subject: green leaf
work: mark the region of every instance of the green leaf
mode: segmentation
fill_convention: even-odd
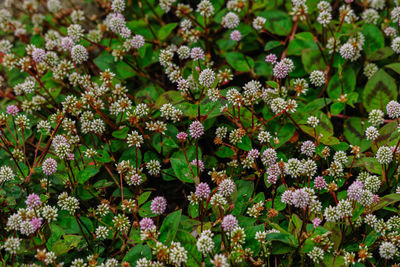
[[[272,74],[272,65],[268,63],[263,60],[260,60],[255,62],[254,70],[256,74],[256,75],[261,76],[271,76]]]
[[[246,151],[250,151],[252,148],[251,140],[250,139],[248,135],[246,135],[242,137],[241,142],[237,144],[237,147],[241,149]]]
[[[264,48],[265,51],[268,51],[273,49],[282,45],[279,41],[271,41],[267,42]]]
[[[146,258],[149,260],[151,259],[152,255],[150,247],[146,245],[140,244],[138,244],[136,245],[128,251],[123,259],[123,261],[126,261],[130,263],[131,265],[136,266],[136,262],[137,260],[142,258]]]
[[[140,66],[143,68],[147,67],[147,66],[158,61],[158,58],[155,53],[157,52],[154,52],[153,54],[153,45],[151,44],[146,43],[143,47],[139,48],[138,51],[140,56],[141,57],[137,58],[138,64]]]
[[[183,182],[186,182],[191,183],[195,182],[192,173],[193,170],[194,175],[197,176],[196,174],[197,172],[197,168],[192,166],[192,168],[190,169],[187,162],[184,154],[182,150],[179,150],[173,154],[170,160],[171,164],[176,176]],[[196,150],[195,146],[192,146],[188,148],[187,147],[186,152],[187,160],[190,162],[195,159],[196,159]],[[199,148],[199,158],[201,158],[201,152]]]
[[[128,21],[126,24],[126,26],[136,34],[144,35],[143,36],[144,38],[153,40],[154,38],[154,37],[146,22],[142,20],[134,20],[132,21]]]
[[[126,148],[123,153],[119,159],[119,161],[125,160],[129,160],[131,165],[134,166],[136,166],[136,149],[133,147],[128,147],[130,148]],[[142,154],[140,150],[138,148],[137,155],[138,166],[140,166],[140,165],[142,161]]]
[[[372,54],[379,49],[384,47],[384,38],[382,34],[382,32],[377,26],[370,24],[365,24],[362,30],[362,34],[364,35],[365,39],[364,46],[364,50],[367,56],[371,55]]]
[[[51,235],[48,239],[46,245],[47,249],[50,250],[51,250],[54,244],[60,239],[63,234],[65,234],[64,230],[59,226],[53,223],[50,224]]]
[[[386,106],[388,102],[394,99],[397,99],[398,94],[396,85],[395,80],[382,69],[381,69],[368,81],[364,89],[362,98],[364,106],[368,112],[374,109],[379,109],[383,110]]]
[[[344,128],[344,134],[346,138],[349,142],[350,144],[360,146],[361,150],[362,151],[363,151],[367,150],[370,146],[370,141],[366,140],[365,137],[365,133],[366,127],[361,118],[357,117],[353,117],[345,121]]]
[[[365,243],[365,245],[370,246],[379,238],[378,234],[374,231],[373,231],[371,232],[370,232],[366,238]]]
[[[197,242],[196,238],[193,237],[190,233],[186,231],[178,230],[176,234],[176,240],[180,242],[183,247],[187,250],[188,254],[188,259],[186,263],[187,266],[200,266],[200,264],[202,257],[201,253],[197,250],[196,242]]]
[[[131,67],[126,63],[122,61],[119,61],[115,62],[114,57],[108,53],[109,52],[104,51],[96,58],[94,60],[95,65],[102,71],[109,69],[116,74],[118,78],[122,79],[126,79],[134,76],[135,74]]]
[[[279,130],[277,135],[280,141],[278,145],[277,143],[277,147],[280,147],[290,140],[293,135],[294,134],[296,129],[294,125],[292,124],[284,124]]]
[[[116,131],[112,132],[112,136],[116,138],[123,139],[125,139],[127,137],[129,130],[129,128],[127,127],[125,127],[121,129]]]
[[[42,36],[38,35],[32,35],[30,42],[32,44],[36,46],[37,47],[42,47],[44,44],[44,38]]]
[[[397,142],[399,139],[400,134],[397,130],[397,126],[398,126],[397,122],[393,122],[386,124],[382,127],[379,130],[379,136],[377,139],[378,146],[385,146],[383,145],[391,146],[395,146]]]
[[[235,153],[230,147],[224,146],[222,146],[218,148],[216,152],[216,155],[221,158],[229,158],[234,156],[235,154]]]
[[[394,71],[399,74],[400,74],[400,63],[391,63],[393,64],[389,64],[384,67],[387,68],[388,68]]]
[[[331,236],[330,234],[330,239],[333,241],[335,250],[336,248],[337,250],[339,246],[341,242],[340,243],[342,236],[342,232],[339,227],[339,224],[338,224],[331,222],[326,222],[324,226],[324,228],[332,232]]]
[[[182,210],[179,210],[169,214],[164,220],[162,225],[161,225],[159,238],[158,240],[163,243],[168,245],[173,241],[178,230],[178,227],[180,223],[182,212]]]
[[[152,201],[149,201],[147,202],[143,205],[140,207],[139,211],[139,215],[142,217],[156,217],[157,215],[152,213],[151,208],[150,210],[151,202]]]
[[[92,168],[87,168],[78,172],[77,177],[76,175],[77,181],[81,184],[83,184],[92,177],[96,175],[99,171],[98,169]]]
[[[324,259],[322,263],[320,264],[315,265],[318,266],[324,266],[322,267],[331,266],[345,266],[345,261],[343,256],[337,256],[335,257],[331,254],[326,254],[325,256],[324,254]],[[354,266],[353,264],[352,266]]]
[[[254,66],[254,62],[252,58],[248,57],[244,58],[246,57],[242,54],[238,52],[230,52],[226,54],[226,59],[230,66],[231,65],[235,70],[239,71],[244,72],[250,71]]]
[[[343,91],[343,94],[348,94],[354,91],[356,83],[356,76],[354,70],[351,68],[345,68],[345,69],[342,74],[342,85],[340,79],[340,78],[338,73],[332,76],[332,77],[328,85],[327,92],[330,98],[337,100],[341,95]]]
[[[302,32],[296,34],[293,40],[289,43],[287,55],[294,55],[301,56],[303,52],[304,49],[309,49],[318,50],[318,47],[314,40],[313,36],[311,32]]]
[[[255,238],[256,232],[260,231],[264,231],[264,225],[262,224],[260,225],[258,225],[246,228],[246,247],[251,248],[251,250],[257,254],[260,250],[260,246],[258,242]]]
[[[111,162],[111,158],[108,152],[106,152],[108,151],[104,149],[102,150],[98,150],[98,154],[94,156],[94,159],[99,162],[106,163]]]
[[[341,113],[344,109],[345,108],[345,104],[341,102],[335,102],[337,103],[333,103],[330,107],[331,112],[333,115],[337,115]]]
[[[329,105],[332,101],[331,99],[323,98],[319,98],[310,102],[306,105],[304,107],[298,108],[298,112],[309,113],[311,114],[321,109],[327,105]]]
[[[269,10],[260,13],[259,16],[261,16],[265,18],[267,18],[267,20],[265,24],[265,28],[270,32],[274,34],[276,34],[280,36],[285,36],[289,34],[292,26],[292,21],[287,12],[284,12],[280,10]]]
[[[324,70],[326,67],[322,56],[321,55],[320,51],[318,49],[314,49],[306,48],[308,49],[304,49],[302,54],[301,55],[302,62],[304,66],[304,70],[308,73],[310,73],[315,70]]]
[[[278,241],[282,243],[287,244],[293,247],[297,247],[298,245],[298,243],[294,236],[290,234],[286,233],[271,233],[266,235],[266,240],[269,241]]]
[[[331,121],[322,111],[318,111],[313,114],[319,119],[319,123],[318,125],[315,129],[310,126],[306,125],[300,125],[300,128],[305,132],[311,136],[314,137],[316,132],[317,136],[318,136],[322,134],[323,138],[321,138],[320,142],[327,141],[326,145],[330,145],[333,140],[335,144],[337,142],[333,139],[328,137],[332,137],[334,132],[333,131],[333,126]],[[300,120],[302,121],[298,121],[298,123],[305,123],[304,119]]]
[[[254,183],[250,181],[241,180],[237,180],[236,183],[237,190],[236,194],[232,199],[234,204],[235,202],[235,206],[232,212],[233,215],[238,216],[242,214],[247,207],[249,203],[248,202],[254,190]]]
[[[57,242],[53,244],[52,251],[58,256],[62,255],[66,253],[70,250],[78,246],[79,243],[83,236],[73,235],[64,235],[62,240],[58,240]]]
[[[170,23],[165,25],[160,28],[157,35],[160,40],[165,40],[172,32],[176,27],[179,24],[177,23]]]
[[[393,49],[390,47],[384,47],[379,49],[369,56],[368,59],[371,61],[378,61],[389,57],[393,55],[394,53]],[[395,62],[394,64],[396,64]]]
[[[395,203],[400,201],[400,194],[394,193],[393,193],[380,198],[380,202],[375,206],[372,209],[372,211],[376,211],[381,209],[387,206],[395,204]]]
[[[138,198],[138,205],[142,205],[145,201],[146,202],[149,197],[150,197],[151,191],[146,191],[142,193]]]
[[[380,175],[382,172],[381,166],[375,157],[364,157],[364,158],[356,160],[355,161],[353,165],[353,167],[362,167],[367,169],[367,171]]]
[[[157,100],[156,101],[154,108],[158,109],[162,107],[164,104],[169,103],[173,105],[181,102],[184,100],[180,93],[177,91],[176,91],[170,90],[172,91],[168,91],[159,96]]]

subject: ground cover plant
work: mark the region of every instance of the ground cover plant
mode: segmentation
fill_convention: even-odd
[[[186,0],[5,0],[0,11],[0,250],[0,266],[296,266],[397,266],[400,262],[400,189],[399,178],[400,148],[398,86],[400,75],[400,1],[370,0],[343,1],[293,0]]]

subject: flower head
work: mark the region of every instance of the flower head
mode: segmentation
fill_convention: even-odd
[[[229,232],[231,231],[238,226],[238,223],[237,218],[230,214],[224,217],[221,225],[223,229],[225,232]]]
[[[57,168],[57,161],[52,158],[48,158],[43,162],[42,167],[43,172],[47,175],[50,175],[56,172]]]
[[[201,122],[199,121],[194,121],[190,126],[189,131],[190,135],[194,138],[197,139],[201,137],[204,133],[204,128]]]
[[[150,208],[153,213],[159,215],[165,212],[167,206],[167,202],[165,198],[160,196],[158,197],[157,197],[152,200]]]

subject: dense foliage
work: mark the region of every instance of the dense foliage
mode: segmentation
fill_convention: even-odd
[[[398,266],[400,262],[400,179],[400,110],[397,81],[400,77],[400,1],[370,0],[323,1],[315,0],[181,0],[5,0],[0,11],[0,94],[0,266],[277,266]]]

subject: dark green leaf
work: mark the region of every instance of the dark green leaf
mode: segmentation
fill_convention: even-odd
[[[78,182],[81,184],[83,184],[92,177],[96,175],[99,171],[98,169],[90,168],[86,168],[78,172],[77,177],[76,177]]]
[[[392,99],[397,99],[398,94],[396,85],[395,80],[382,69],[381,69],[368,81],[364,89],[363,94],[363,98],[362,96],[364,106],[368,112],[374,109],[384,109],[389,101],[394,100]]]
[[[162,225],[161,226],[160,230],[159,241],[169,245],[174,239],[176,234],[177,233],[181,218],[182,210],[179,210],[169,214],[164,220]]]

